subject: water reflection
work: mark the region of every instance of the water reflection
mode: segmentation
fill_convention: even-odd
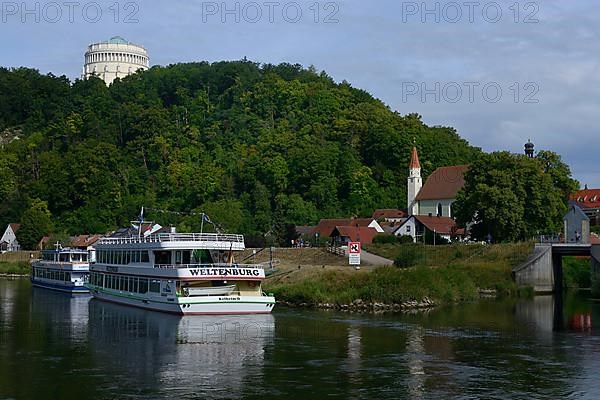
[[[88,318],[88,303],[92,297],[88,295],[73,295],[42,288],[31,287],[31,310],[32,318],[37,321],[44,321],[55,337],[69,338],[75,342],[79,342],[83,341],[87,338]]]
[[[275,320],[272,315],[222,316],[195,316],[183,317],[143,310],[104,302],[93,299],[89,304],[89,341],[99,362],[113,366],[117,374],[127,374],[126,379],[137,385],[137,389],[131,388],[127,392],[143,395],[150,393],[167,394],[171,397],[202,393],[209,398],[236,398],[242,396],[245,380],[250,376],[255,385],[261,385],[266,345],[272,341],[275,328]]]

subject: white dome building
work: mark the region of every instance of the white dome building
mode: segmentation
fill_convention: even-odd
[[[111,84],[116,78],[123,78],[138,71],[139,69],[146,70],[149,68],[149,59],[147,51],[144,47],[133,44],[118,36],[116,36],[107,41],[90,44],[85,55],[85,62],[82,77],[82,79],[95,75],[104,80],[107,85]]]

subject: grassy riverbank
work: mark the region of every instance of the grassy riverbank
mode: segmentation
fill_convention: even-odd
[[[21,261],[17,262],[8,262],[0,261],[0,275],[26,275],[30,274],[31,268],[29,263]]]
[[[323,303],[348,304],[358,299],[373,303],[400,304],[408,301],[428,298],[439,304],[467,301],[479,298],[481,289],[494,290],[500,295],[516,294],[518,290],[511,277],[511,270],[526,259],[533,246],[529,243],[490,246],[470,245],[440,246],[418,246],[418,256],[414,267],[407,268],[389,267],[355,270],[349,267],[318,267],[283,270],[268,279],[264,289],[274,293],[278,300],[299,304],[304,303],[315,305]],[[405,253],[408,245],[384,244],[368,246],[366,250],[393,260]]]

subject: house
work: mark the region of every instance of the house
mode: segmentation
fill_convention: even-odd
[[[590,219],[577,205],[571,204],[567,213],[564,217],[564,223],[565,241],[568,243],[577,243],[590,244]]]
[[[334,243],[338,246],[346,246],[350,242],[360,242],[363,244],[371,244],[375,236],[380,233],[374,228],[368,227],[346,226],[336,226],[330,235]]]
[[[465,185],[464,175],[468,169],[468,165],[462,165],[443,167],[437,168],[427,179],[424,185],[422,183],[420,164],[416,147],[413,147],[409,168],[408,187],[408,215],[453,217],[452,209],[452,205],[456,198],[458,193]]]
[[[394,231],[394,235],[399,236],[411,236],[415,242],[423,242],[426,231],[439,236],[449,241],[456,237],[462,239],[465,235],[465,230],[459,228],[455,221],[451,218],[442,216],[430,216],[412,215]]]
[[[585,189],[575,192],[571,197],[571,202],[577,205],[588,217],[592,226],[600,226],[600,189],[588,189],[586,184]]]
[[[371,218],[355,218],[353,219],[324,219],[320,220],[319,224],[315,227],[312,234],[315,235],[317,233],[320,238],[331,237],[333,230],[337,227],[364,227],[371,228],[375,229],[377,233],[382,233],[385,231],[381,226],[375,219]]]
[[[5,252],[20,251],[20,246],[17,239],[16,234],[20,227],[20,224],[16,223],[10,223],[6,228],[3,234],[0,238],[0,251]]]
[[[70,247],[74,248],[88,251],[89,255],[90,262],[96,262],[96,252],[94,246],[94,244],[104,236],[96,234],[94,235],[79,235],[71,238],[70,243]]]
[[[377,209],[373,214],[372,219],[379,221],[392,222],[394,223],[403,222],[408,216],[406,211],[397,209]]]

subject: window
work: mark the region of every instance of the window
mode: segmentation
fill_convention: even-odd
[[[181,264],[182,262],[182,252],[179,250],[177,250],[175,256],[175,263],[177,264]]]
[[[158,280],[154,280],[154,279],[150,281],[150,285],[149,286],[150,292],[159,293],[160,291],[160,281]]]
[[[141,254],[141,262],[149,262],[149,256],[147,251],[143,251]]]
[[[440,203],[438,203],[437,210],[437,215],[438,217],[443,215],[443,211],[442,204]]]
[[[147,292],[148,290],[148,279],[144,278],[140,278],[139,281],[139,288],[138,292],[143,294]]]
[[[406,227],[406,232],[409,233],[411,232],[411,227],[412,226],[408,225]]]

